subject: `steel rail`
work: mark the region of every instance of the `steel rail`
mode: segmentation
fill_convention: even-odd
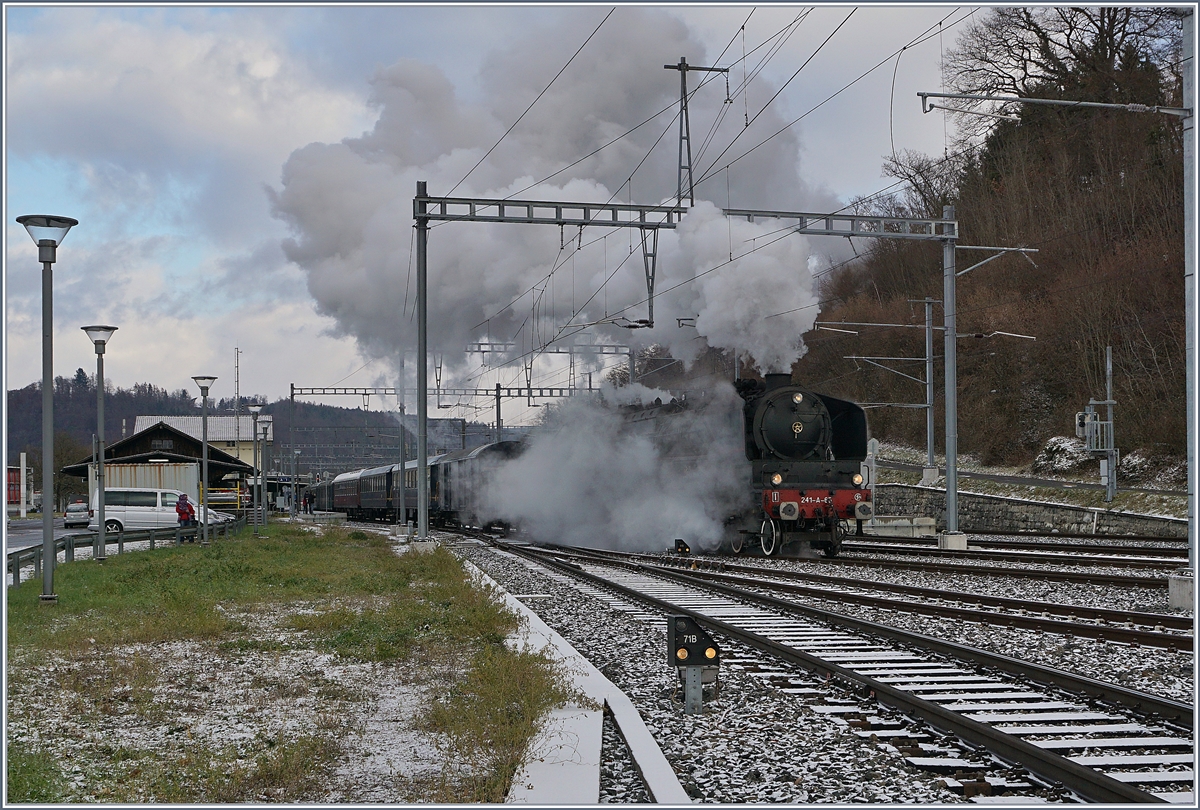
[[[823,565],[844,566],[884,567],[894,570],[914,570],[977,575],[1008,576],[1018,578],[1068,582],[1162,589],[1168,588],[1168,578],[1164,576],[1138,576],[1111,574],[1103,574],[1055,569],[1001,568],[982,565],[927,562],[906,560],[888,560],[839,556],[833,559],[813,560]]]
[[[1192,706],[1037,664],[869,621],[799,604],[767,595],[754,593],[713,582],[705,582],[705,586],[734,597],[751,601],[762,601],[787,612],[799,613],[821,621],[840,624],[862,632],[872,633],[894,640],[913,644],[957,658],[968,658],[1019,676],[1026,677],[1123,705],[1129,708],[1175,720],[1191,728],[1194,714]],[[590,549],[559,549],[558,553],[588,557],[597,562],[625,566],[639,570],[659,572],[690,584],[693,576],[701,571],[681,572],[661,565],[625,562],[606,556],[607,552]]]
[[[1035,611],[1064,616],[1071,616],[1109,622],[1130,622],[1144,626],[1159,626],[1182,630],[1194,629],[1193,617],[1173,614],[1149,613],[1017,599],[1013,598],[928,588],[897,583],[858,579],[784,569],[774,570],[770,568],[721,562],[717,570],[752,575],[766,574],[787,579],[800,580],[908,594],[916,596],[1020,610]],[[671,564],[660,557],[648,555],[632,555],[659,564]],[[689,558],[678,558],[682,565]]]
[[[968,534],[986,536],[1063,538],[1076,539],[1115,539],[1133,541],[1159,541],[1186,544],[1188,538],[1184,537],[1145,535],[1064,533],[1056,532],[1012,531],[973,530]]]
[[[832,592],[819,588],[728,573],[697,570],[688,574],[698,578],[809,596],[823,599],[844,601],[908,613],[915,613],[944,618],[961,619],[982,624],[1025,628],[1069,636],[1073,635],[1119,642],[1189,651],[1193,649],[1193,637],[1188,635],[1073,622],[1027,615],[1013,614],[889,598],[860,593]]]
[[[848,538],[843,544],[843,550],[864,552],[923,556],[954,559],[993,560],[1017,562],[1050,563],[1148,569],[1178,567],[1179,560],[1162,559],[1130,559],[1116,556],[1106,557],[1073,557],[1067,553],[1050,553],[1015,551],[963,550],[955,549],[924,548],[901,544],[895,545],[878,542],[867,542]]]
[[[820,675],[862,691],[863,687],[883,702],[922,718],[968,742],[983,746],[997,757],[1021,764],[1040,777],[1059,783],[1090,801],[1110,803],[1129,802],[1161,802],[1165,800],[1018,738],[875,679],[690,609],[661,600],[583,570],[578,565],[551,558],[562,551],[549,552],[497,542],[505,550],[537,561],[668,612],[684,613],[711,629]],[[777,602],[785,610],[795,609],[795,605],[758,594],[750,594],[713,583],[699,583],[704,587],[752,601]],[[668,569],[648,570],[648,566],[604,560],[608,564],[627,567],[693,585],[686,576]],[[845,617],[837,617],[836,623],[846,624]],[[854,623],[870,624],[856,619]]]
[[[1012,541],[979,539],[973,537],[968,540],[969,548],[983,550],[996,549],[1022,552],[1025,549],[1040,551],[1063,552],[1120,556],[1132,556],[1174,558],[1186,558],[1187,548],[1182,546],[1173,547],[1127,546],[1044,542],[1023,540]],[[936,545],[937,539],[933,537],[888,537],[874,535],[872,541],[918,548],[930,547]],[[849,546],[861,542],[848,537]]]

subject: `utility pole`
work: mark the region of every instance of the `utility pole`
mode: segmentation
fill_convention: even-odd
[[[943,239],[943,270],[944,286],[943,297],[945,386],[945,399],[946,509],[946,535],[959,535],[957,486],[957,406],[956,345],[957,339],[956,302],[955,247],[957,239],[957,222]],[[943,206],[943,220],[954,220],[955,211],[953,206]],[[944,545],[956,545],[955,540],[947,540]]]
[[[1107,420],[1112,431],[1110,445],[1105,461],[1107,468],[1104,473],[1106,488],[1106,502],[1111,502],[1115,497],[1118,460],[1118,452],[1115,446],[1114,414],[1113,410],[1114,404],[1112,388],[1112,346],[1106,346],[1106,396]]]
[[[925,342],[926,350],[926,392],[927,454],[926,468],[922,476],[923,485],[930,478],[936,480],[937,474],[937,467],[935,457],[934,430],[933,336],[933,305],[936,301],[928,297],[924,299],[926,332]]]
[[[240,348],[235,347],[235,391],[234,404],[235,426],[235,439],[237,450],[237,455],[240,461],[241,444],[240,446],[240,366],[239,362],[241,353]]]
[[[406,417],[404,392],[405,384],[405,363],[404,352],[400,351],[399,359],[398,380],[396,390],[396,399],[400,422],[400,476],[399,491],[400,503],[397,519],[398,523],[407,522],[407,493],[406,470],[407,455],[406,442]]]
[[[680,122],[677,205],[682,208],[685,187],[684,178],[686,173],[686,189],[689,206],[694,205],[694,193],[691,146],[690,141],[690,126],[687,89],[687,71],[694,71],[728,73],[729,68],[705,67],[687,65],[686,58],[681,56],[680,61],[677,65],[664,65],[665,69],[679,70],[681,80],[680,107]]]
[[[1188,544],[1189,554],[1187,575],[1192,583],[1186,588],[1178,589],[1183,582],[1176,582],[1181,608],[1193,605],[1196,570],[1197,449],[1196,406],[1196,322],[1195,187],[1196,183],[1194,109],[1189,106],[1183,119],[1184,205],[1184,229],[1186,349],[1186,399],[1188,494]],[[1182,99],[1184,106],[1196,103],[1194,9],[1179,9],[1182,16],[1182,59],[1180,65],[1182,76]],[[1172,607],[1177,600],[1172,598]]]
[[[500,383],[496,383],[495,389],[496,429],[496,436],[495,440],[498,444],[502,439],[502,425],[501,402],[501,387]]]
[[[1084,412],[1076,413],[1076,435],[1085,439],[1085,448],[1091,456],[1099,458],[1101,483],[1105,485],[1105,501],[1110,502],[1114,499],[1116,491],[1116,473],[1119,460],[1119,452],[1115,445],[1115,439],[1113,407],[1115,403],[1112,396],[1112,346],[1107,346],[1106,351],[1106,399],[1101,401],[1090,399]],[[1100,421],[1094,407],[1098,405],[1105,405],[1107,409],[1107,421]]]
[[[417,233],[417,296],[418,318],[417,386],[418,390],[418,441],[416,465],[417,477],[418,524],[418,541],[428,540],[428,495],[429,487],[427,465],[427,403],[428,395],[427,372],[428,357],[427,348],[427,244],[429,220],[426,201],[427,194],[425,181],[418,181],[414,210]]]

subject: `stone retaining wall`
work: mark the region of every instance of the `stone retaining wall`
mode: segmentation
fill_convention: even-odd
[[[1135,534],[1177,538],[1187,537],[1187,519],[1162,517],[1024,500],[1023,499],[960,492],[958,496],[959,528],[963,531],[1057,532],[1105,535]],[[945,529],[945,490],[904,484],[880,484],[875,487],[874,503],[876,513],[882,515],[934,517],[939,531]]]

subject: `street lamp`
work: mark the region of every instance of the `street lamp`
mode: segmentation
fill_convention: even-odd
[[[23,215],[15,220],[24,226],[38,247],[39,261],[43,263],[42,280],[42,351],[43,368],[42,391],[42,441],[43,577],[41,601],[51,603],[58,601],[53,589],[54,565],[56,561],[53,520],[54,516],[53,490],[54,460],[53,444],[52,295],[52,265],[56,260],[56,250],[71,227],[79,223],[73,218],[49,215]]]
[[[258,536],[258,524],[259,520],[258,511],[259,507],[258,494],[259,459],[258,452],[258,418],[263,406],[258,404],[252,404],[247,407],[253,418],[253,476],[251,485],[252,493],[252,506],[254,511],[253,526],[254,535]]]
[[[97,499],[96,504],[98,523],[97,537],[94,542],[93,557],[97,562],[105,561],[106,545],[105,500],[105,475],[104,462],[105,454],[104,396],[104,376],[103,359],[106,345],[118,327],[111,326],[95,325],[81,327],[94,344],[97,358],[96,386],[97,390],[97,434],[98,438],[97,467]]]
[[[259,499],[263,508],[262,519],[264,529],[268,523],[269,507],[269,491],[266,487],[265,471],[267,460],[268,441],[267,437],[272,428],[273,422],[273,416],[268,414],[262,414],[259,421],[261,427],[260,446],[260,466],[262,470],[259,486]]]
[[[201,544],[207,546],[209,542],[209,517],[207,513],[208,458],[207,423],[208,408],[207,403],[210,388],[217,378],[215,376],[197,375],[192,378],[200,388],[202,395],[202,466],[200,498],[201,496],[202,535]]]
[[[291,490],[290,509],[291,517],[294,519],[296,515],[296,502],[298,490],[296,476],[296,466],[298,458],[301,452],[299,449],[294,449],[293,452],[291,468]]]

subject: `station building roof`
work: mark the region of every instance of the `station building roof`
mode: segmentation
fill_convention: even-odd
[[[202,456],[202,441],[161,421],[105,447],[105,464],[112,463],[196,462]],[[217,486],[229,474],[245,474],[252,471],[252,466],[212,445],[210,435],[209,452],[209,486]],[[94,454],[61,469],[62,474],[77,477],[87,477],[87,466],[94,461]]]
[[[234,441],[239,440],[249,442],[253,440],[254,432],[254,421],[251,415],[227,416],[214,416],[210,414],[208,420],[208,441]],[[136,434],[162,422],[198,440],[202,437],[202,416],[151,416],[136,416],[133,433]],[[261,433],[263,424],[267,425],[267,442],[273,441],[273,419],[268,415],[260,415],[258,422]]]

